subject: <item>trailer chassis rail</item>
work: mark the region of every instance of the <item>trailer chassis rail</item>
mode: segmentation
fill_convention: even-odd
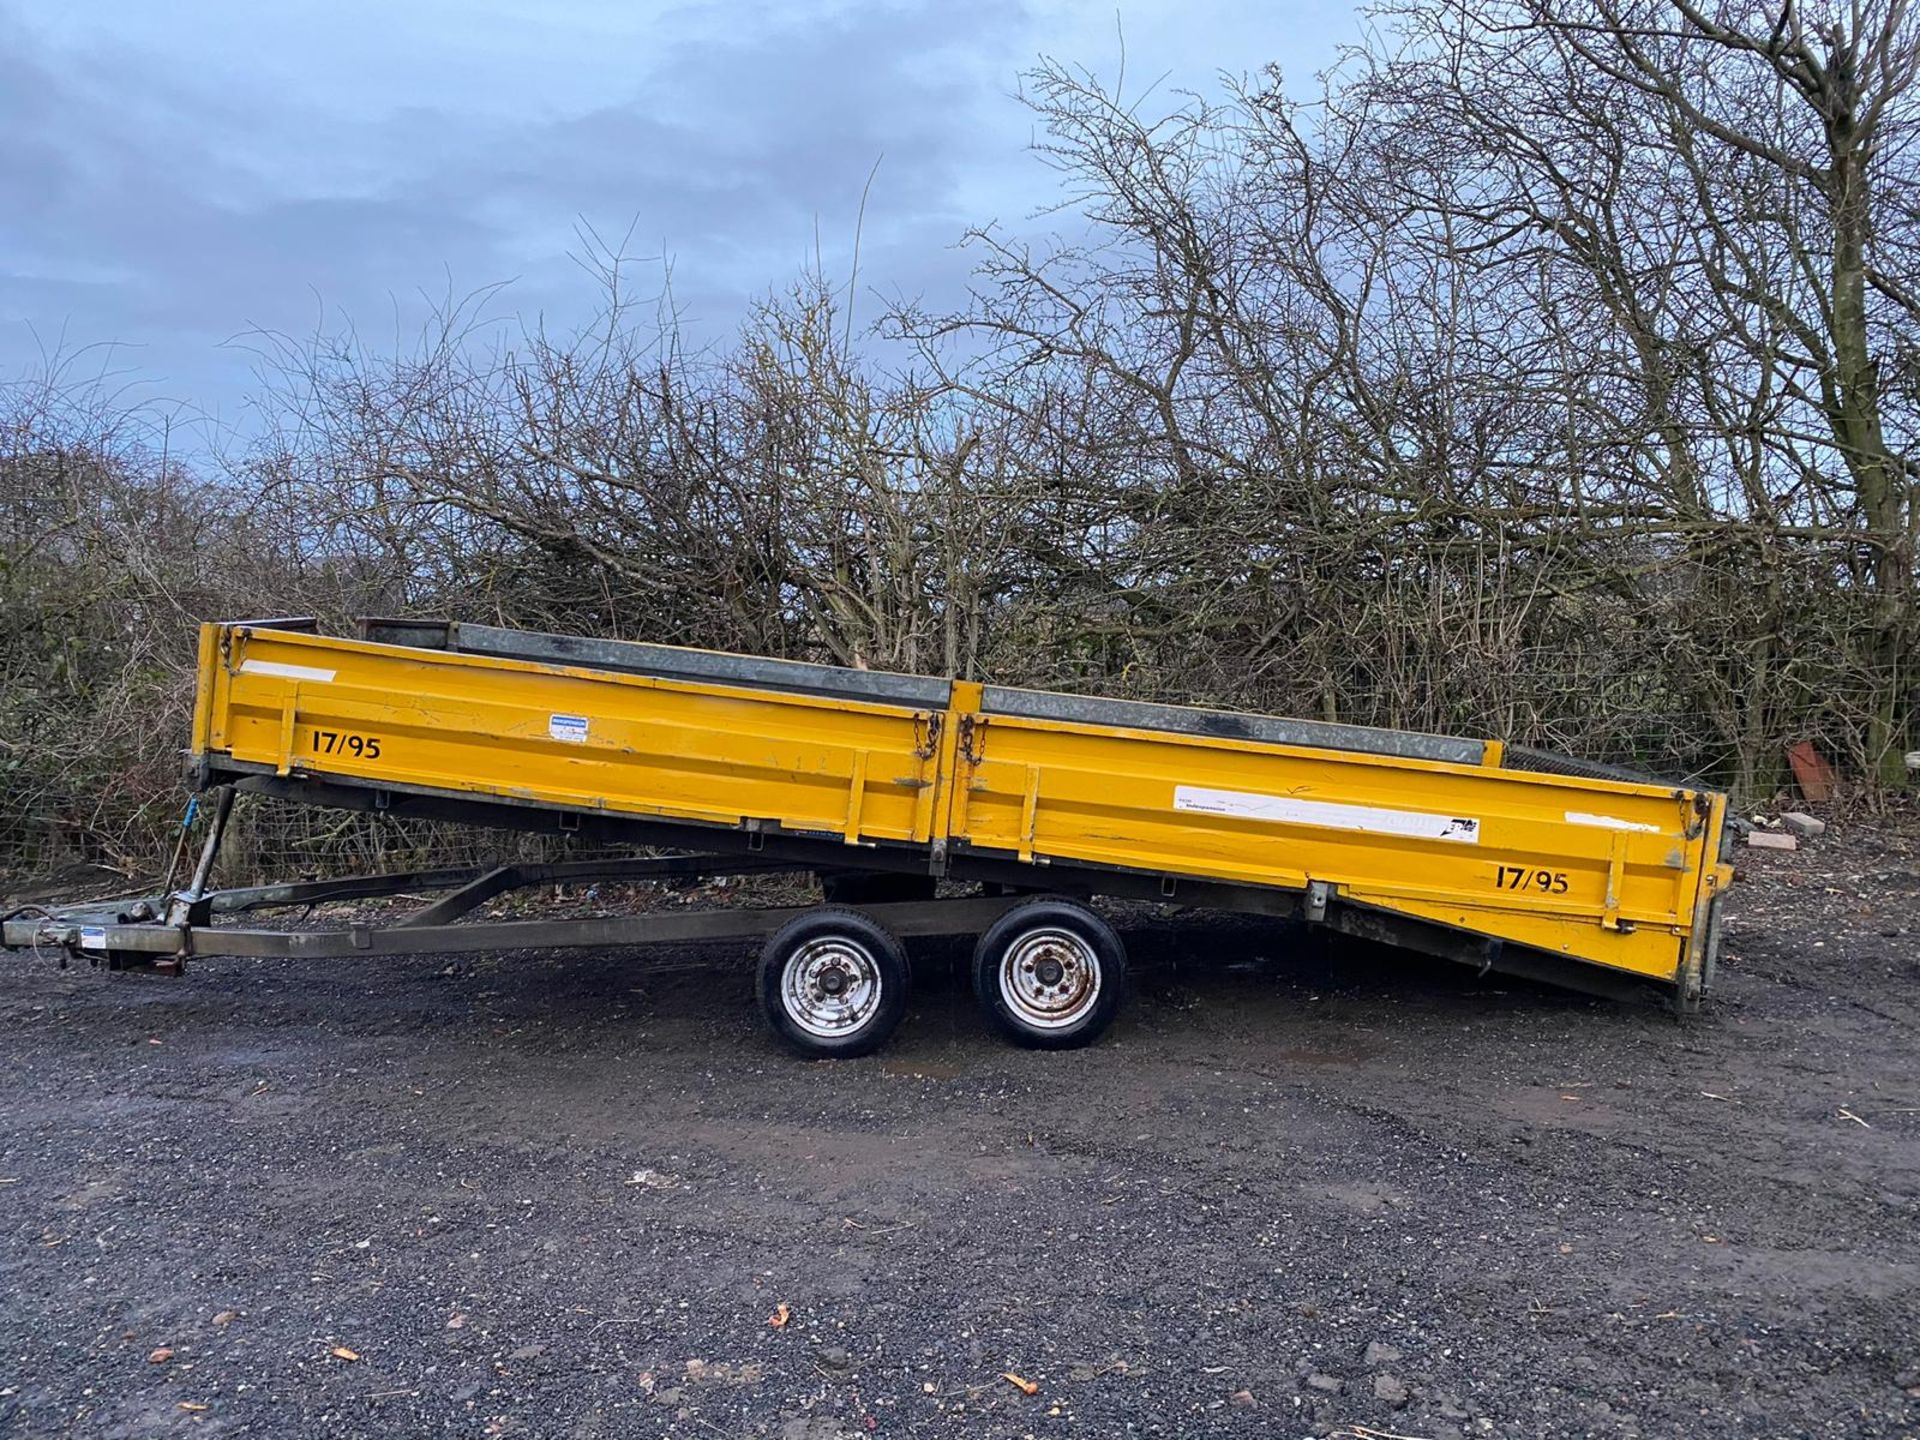
[[[535,885],[597,881],[699,880],[738,875],[805,872],[794,861],[756,856],[685,855],[636,859],[512,864],[485,869],[401,872],[174,895],[163,904],[153,899],[110,901],[66,908],[57,914],[17,913],[0,924],[0,943],[10,950],[57,950],[63,958],[115,969],[180,974],[193,956],[306,959],[698,943],[765,938],[817,906],[757,907],[549,919],[460,922],[474,910],[509,893]],[[866,905],[861,909],[899,936],[964,934],[984,929],[1019,897],[969,897]],[[444,889],[443,896],[394,920],[314,929],[259,928],[215,923],[215,917],[310,907],[325,903],[386,898]]]
[[[63,965],[80,960],[112,970],[180,975],[193,957],[294,958],[395,957],[563,948],[618,948],[765,939],[818,905],[651,912],[565,919],[453,922],[493,899],[533,885],[598,880],[698,879],[750,874],[807,873],[812,867],[765,857],[685,855],[642,860],[507,865],[488,869],[425,870],[219,890],[200,897],[200,920],[182,925],[165,924],[153,899],[65,907],[59,913],[17,913],[0,923],[0,949],[57,953]],[[1675,1002],[1634,977],[1609,977],[1513,947],[1470,942],[1440,929],[1356,907],[1337,907],[1324,919],[1328,929],[1367,941],[1416,949],[1470,968],[1537,981],[1617,1000]],[[863,904],[858,909],[900,937],[975,935],[1026,896],[1006,895]],[[440,889],[450,893],[395,920],[318,929],[272,929],[212,923],[216,917],[364,899],[382,899]]]

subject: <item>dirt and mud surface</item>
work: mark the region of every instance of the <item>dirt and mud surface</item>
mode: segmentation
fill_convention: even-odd
[[[1135,926],[1136,994],[1108,1039],[1077,1054],[1016,1052],[984,1033],[950,945],[922,948],[910,1019],[881,1056],[836,1064],[789,1059],[761,1031],[743,949],[368,963],[201,961],[184,980],[57,971],[47,959],[0,958],[0,1435],[936,1436],[1882,1436],[1920,1433],[1920,856],[1912,829],[1846,827],[1792,856],[1745,852],[1717,997],[1697,1019],[1675,1019],[1357,947],[1320,955],[1255,924],[1213,921]]]

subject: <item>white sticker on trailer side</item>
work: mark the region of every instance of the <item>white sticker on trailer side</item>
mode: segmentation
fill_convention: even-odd
[[[1568,823],[1598,828],[1635,832],[1660,833],[1660,827],[1654,824],[1632,821],[1609,815],[1568,810],[1563,816]]]
[[[1475,818],[1276,796],[1180,785],[1175,790],[1174,809],[1281,823],[1292,823],[1477,845],[1481,823]]]
[[[332,682],[336,677],[336,670],[248,658],[241,663],[239,670],[243,674],[326,683]]]
[[[557,713],[552,713],[549,722],[549,734],[552,739],[569,743],[582,744],[589,740],[589,720],[586,716]]]

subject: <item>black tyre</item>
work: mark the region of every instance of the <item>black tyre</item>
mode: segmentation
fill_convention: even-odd
[[[884,1043],[903,1018],[908,1003],[909,967],[900,941],[869,917],[852,910],[824,906],[792,920],[769,940],[760,959],[759,986],[762,1007],[773,1034],[799,1053],[813,1057],[846,1058],[868,1054]]]
[[[973,976],[976,997],[991,1024],[1013,1042],[1035,1048],[1066,1049],[1087,1045],[1104,1033],[1116,1014],[1125,988],[1126,960],[1122,940],[1100,916],[1082,903],[1056,898],[1040,898],[1010,909],[981,936],[974,955]]]

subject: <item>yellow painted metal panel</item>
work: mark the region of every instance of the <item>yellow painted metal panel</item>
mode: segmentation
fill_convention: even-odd
[[[216,679],[219,673],[219,658],[223,629],[216,626],[202,626],[198,638],[196,698],[191,730],[191,748],[194,753],[202,753],[212,748],[211,727],[215,704]]]
[[[1673,978],[1691,932],[1708,825],[1696,792],[1472,766],[996,716],[976,724],[953,835],[978,848],[1239,882],[1294,887],[1325,880],[1347,899],[1649,976]]]
[[[331,776],[627,814],[735,825],[748,818],[778,821],[784,828],[847,836],[850,818],[859,828],[850,838],[927,841],[932,808],[922,797],[932,780],[926,716],[911,709],[368,644],[298,633],[232,630],[212,703],[218,715],[211,742],[236,759],[302,775]]]

